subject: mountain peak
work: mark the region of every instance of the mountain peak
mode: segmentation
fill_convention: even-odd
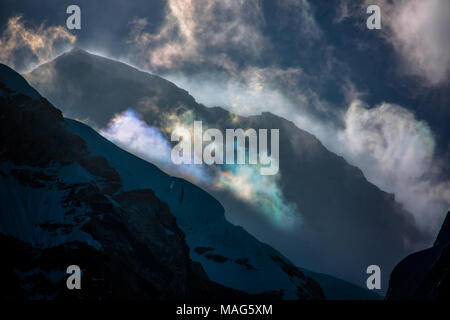
[[[81,52],[86,52],[86,51],[78,47],[74,47],[70,50],[68,51],[70,52],[74,52],[72,53]]]
[[[0,85],[0,96],[9,95],[22,94],[28,96],[33,99],[38,99],[41,97],[37,91],[31,87],[25,79],[18,73],[11,68],[6,65],[0,63],[0,82],[3,86]]]
[[[439,233],[434,244],[434,246],[438,246],[444,244],[446,244],[450,242],[450,211],[449,211],[446,216]]]
[[[79,47],[72,47],[71,49],[65,52],[54,60],[58,60],[59,57],[76,56],[87,56],[92,55],[87,51]]]

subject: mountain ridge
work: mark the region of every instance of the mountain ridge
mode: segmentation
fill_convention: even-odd
[[[312,135],[296,127],[293,123],[270,113],[246,117],[235,115],[219,107],[209,108],[195,102],[188,92],[163,79],[120,62],[96,56],[79,49],[65,54],[25,75],[27,79],[57,106],[62,106],[64,115],[92,124],[97,129],[103,129],[113,117],[129,108],[133,108],[149,126],[158,128],[169,141],[169,133],[163,130],[167,114],[181,117],[186,111],[212,128],[280,128],[280,187],[287,200],[297,205],[305,226],[294,233],[288,233],[278,230],[257,211],[237,200],[229,193],[205,189],[224,205],[227,219],[235,224],[240,225],[263,242],[269,243],[299,265],[306,263],[306,268],[337,276],[356,284],[365,284],[365,268],[376,261],[387,274],[401,258],[432,239],[416,228],[410,214],[397,203],[394,197],[368,182],[359,168],[348,164],[343,158],[330,152]],[[384,287],[387,288],[387,277],[383,277]],[[336,260],[342,261],[342,265],[335,265]]]
[[[391,300],[436,300],[447,301],[450,297],[450,212],[448,212],[436,239],[432,247],[410,254],[397,264],[391,274],[386,299]]]
[[[3,249],[12,256],[2,268],[4,274],[12,275],[7,284],[11,286],[4,295],[15,293],[12,298],[25,297],[39,299],[70,298],[96,299],[116,297],[131,299],[140,298],[241,298],[245,297],[303,299],[323,299],[324,295],[317,282],[305,275],[274,250],[256,240],[241,229],[228,224],[223,216],[223,208],[212,196],[186,181],[168,176],[153,165],[122,150],[82,123],[67,119],[44,98],[34,99],[21,93],[6,91],[8,77],[2,76],[0,101],[1,119],[0,140],[2,147],[0,155],[1,207],[0,242]],[[221,241],[231,247],[229,252],[247,252],[245,246],[252,248],[250,259],[230,262],[219,273],[228,270],[228,278],[235,281],[233,274],[245,274],[249,281],[240,275],[239,282],[231,283],[232,288],[211,280],[200,263],[191,260],[185,234],[177,224],[199,227],[196,240],[201,241],[211,224],[216,226],[210,236],[217,235],[223,230]],[[64,263],[76,258],[84,270],[85,291],[70,293],[64,290]],[[8,68],[0,64],[0,75],[5,69],[13,78],[18,75]],[[214,269],[223,264],[209,259]],[[235,248],[235,236],[242,242],[240,248]],[[211,211],[199,211],[198,203]],[[220,253],[227,249],[213,248]],[[181,189],[185,198],[178,197]],[[254,269],[247,268],[251,262]]]

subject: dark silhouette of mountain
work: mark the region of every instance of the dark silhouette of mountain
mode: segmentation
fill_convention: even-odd
[[[63,118],[62,113],[41,96],[17,73],[5,65],[0,65],[0,247],[4,256],[0,269],[3,278],[1,297],[8,299],[24,298],[41,299],[72,298],[98,299],[113,298],[140,299],[191,299],[258,298],[323,299],[324,295],[318,283],[301,271],[275,250],[255,239],[241,228],[233,226],[225,220],[222,206],[206,192],[186,181],[168,176],[156,167],[120,149],[80,122]],[[201,263],[193,261],[190,256],[194,237],[198,247],[210,247],[203,264],[220,274],[215,279],[229,279],[228,283],[212,280]],[[83,270],[81,290],[66,290],[66,268],[75,263]],[[181,227],[190,231],[189,242]],[[178,200],[183,193],[183,201]]]
[[[390,279],[388,292],[386,298],[391,300],[410,299],[449,300],[450,296],[450,213],[449,211],[433,246],[425,250],[411,254],[401,261],[393,270]]]
[[[350,165],[341,157],[330,152],[313,136],[295,126],[292,122],[269,113],[247,117],[236,116],[219,107],[208,108],[198,103],[187,92],[162,78],[136,69],[123,63],[91,54],[79,49],[73,49],[50,62],[40,66],[25,76],[35,88],[62,110],[65,116],[80,119],[98,129],[105,127],[114,115],[133,107],[149,125],[159,128],[163,134],[168,134],[162,129],[166,113],[181,115],[187,111],[192,113],[194,120],[201,120],[210,127],[223,129],[228,128],[280,129],[280,186],[287,201],[295,204],[302,219],[302,225],[290,232],[276,227],[254,208],[242,202],[231,194],[201,185],[224,205],[228,220],[243,227],[259,239],[275,247],[297,264],[365,286],[367,265],[376,264],[380,266],[384,275],[388,275],[397,262],[420,244],[430,240],[416,228],[412,216],[396,202],[393,195],[384,192],[367,181],[359,169]],[[383,276],[383,288],[387,289],[387,276]],[[152,101],[150,107],[142,101]]]

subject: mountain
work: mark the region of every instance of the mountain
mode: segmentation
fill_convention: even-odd
[[[79,119],[97,129],[104,129],[114,116],[130,108],[134,109],[149,126],[156,127],[170,141],[170,133],[164,129],[169,116],[180,117],[188,113],[195,120],[202,120],[205,126],[222,129],[229,128],[280,129],[280,168],[278,185],[287,202],[294,205],[302,222],[291,230],[286,230],[275,225],[256,208],[243,202],[234,195],[207,185],[200,185],[224,205],[227,220],[243,227],[254,236],[279,250],[296,264],[322,273],[326,273],[365,287],[367,265],[378,264],[383,271],[383,289],[387,289],[388,275],[398,261],[430,239],[416,228],[411,214],[405,211],[395,200],[394,196],[384,192],[367,181],[361,171],[327,149],[312,135],[298,128],[291,122],[268,112],[248,117],[237,116],[220,107],[206,107],[197,103],[189,93],[161,77],[142,71],[120,62],[91,54],[79,49],[74,49],[43,65],[23,76],[40,92],[62,111],[65,116]]]
[[[413,299],[423,299],[448,301],[450,297],[450,213],[449,211],[433,246],[425,250],[411,254],[400,262],[394,269],[391,275],[388,292],[386,298],[390,300]]]
[[[10,299],[19,298],[45,299],[62,298],[144,298],[163,299],[200,298],[205,299],[257,297],[261,298],[320,299],[325,297],[318,283],[306,275],[279,253],[251,236],[241,228],[233,226],[225,220],[223,208],[213,197],[189,182],[169,176],[153,165],[122,150],[82,123],[64,118],[62,113],[41,96],[17,73],[5,65],[0,66],[0,246],[6,258],[0,266],[3,277],[1,297]],[[65,286],[66,268],[74,263],[83,270],[82,290],[68,291]],[[192,261],[191,256],[195,256],[201,263]],[[183,230],[189,230],[187,236]]]

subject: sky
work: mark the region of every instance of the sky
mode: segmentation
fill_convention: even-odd
[[[120,60],[142,69],[158,74],[187,90],[201,103],[207,106],[221,106],[241,115],[249,115],[269,111],[293,121],[298,127],[312,133],[328,148],[362,170],[366,178],[381,189],[394,194],[397,200],[411,213],[422,230],[436,233],[450,204],[450,128],[450,86],[449,23],[450,2],[443,0],[355,1],[343,0],[321,1],[297,0],[264,1],[212,0],[207,2],[183,0],[151,1],[43,1],[3,0],[0,5],[0,61],[25,73],[39,64],[50,60],[71,47],[76,46],[94,53]],[[67,30],[66,25],[66,7],[76,3],[81,9],[81,30]],[[369,30],[366,26],[368,4],[378,4],[381,9],[381,30]]]

